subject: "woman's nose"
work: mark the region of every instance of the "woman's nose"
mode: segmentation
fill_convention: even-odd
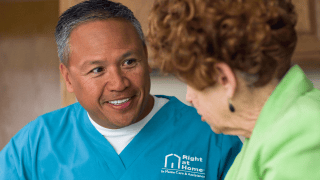
[[[187,84],[187,90],[186,97],[186,101],[187,101],[192,104],[192,97],[193,99],[192,91],[191,86],[190,88]]]

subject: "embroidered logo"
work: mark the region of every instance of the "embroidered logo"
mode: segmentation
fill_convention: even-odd
[[[184,155],[180,156],[176,154],[169,154],[165,156],[164,168],[161,169],[161,173],[170,174],[174,174],[188,176],[203,178],[205,178],[205,169],[199,168],[200,165],[202,165],[203,161],[202,157],[192,156],[188,155]]]

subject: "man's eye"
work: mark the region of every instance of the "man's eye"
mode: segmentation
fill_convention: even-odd
[[[98,67],[93,69],[90,71],[94,74],[97,74],[103,71],[104,69],[102,67]]]
[[[127,59],[129,60],[125,60],[123,64],[125,66],[134,66],[137,61],[136,59]]]

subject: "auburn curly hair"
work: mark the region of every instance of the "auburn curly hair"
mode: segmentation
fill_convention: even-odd
[[[218,62],[224,62],[228,64],[232,70],[238,70],[248,75],[257,77],[257,79],[252,85],[257,87],[266,85],[269,81],[275,77],[281,79],[290,67],[291,61],[291,57],[296,46],[297,38],[296,32],[294,28],[296,23],[297,17],[291,0],[156,0],[149,16],[149,28],[147,38],[150,47],[154,54],[153,62],[162,72],[174,74],[184,80],[190,85],[200,90],[215,84],[215,76],[217,72],[213,65]]]

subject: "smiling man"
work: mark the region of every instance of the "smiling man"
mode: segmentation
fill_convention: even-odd
[[[78,103],[41,116],[27,125],[14,136],[8,144],[0,153],[0,180],[30,179],[34,180],[47,179],[66,179],[123,180],[145,179],[156,180],[208,179],[213,180],[223,179],[242,145],[238,137],[212,133],[208,125],[202,121],[195,109],[184,104],[174,97],[150,95],[150,75],[151,69],[148,64],[148,54],[143,34],[139,23],[128,8],[120,4],[105,0],[91,0],[75,5],[61,15],[56,30],[56,39],[58,47],[58,53],[61,61],[60,70],[66,82],[67,90],[76,94]]]
[[[77,27],[71,32],[69,45],[70,49],[69,61],[67,65],[61,63],[60,69],[67,83],[67,88],[69,92],[74,92],[79,102],[88,112],[91,118],[100,125],[112,129],[122,128],[139,121],[149,114],[154,104],[152,96],[149,94],[150,90],[150,80],[149,73],[152,71],[148,64],[147,57],[147,51],[134,27],[129,21],[118,18],[112,18],[112,19],[93,21],[82,24]]]

